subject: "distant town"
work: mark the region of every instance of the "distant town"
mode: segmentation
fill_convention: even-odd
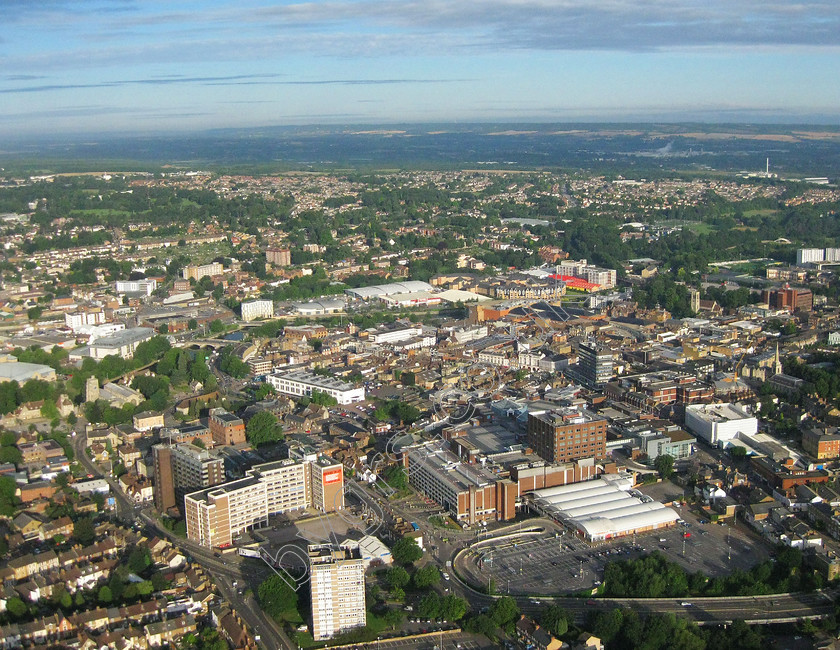
[[[783,178],[767,170],[741,173],[663,172],[655,177],[584,172],[494,170],[297,172],[238,174],[170,166],[154,171],[19,174],[0,170],[0,648],[213,648],[623,648],[657,634],[681,639],[682,647],[796,647],[792,640],[837,641],[840,563],[840,191],[829,177]]]

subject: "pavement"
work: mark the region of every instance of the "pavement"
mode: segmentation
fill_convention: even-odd
[[[277,650],[283,647],[292,650],[298,648],[263,611],[253,597],[245,597],[244,593],[247,587],[255,593],[260,582],[271,575],[271,569],[262,563],[233,555],[217,558],[210,550],[179,537],[163,528],[155,518],[144,512],[125,496],[114,478],[105,474],[85,453],[86,437],[83,432],[70,439],[77,457],[88,472],[108,482],[117,505],[117,517],[127,524],[143,523],[154,530],[157,535],[167,538],[180,550],[206,570],[224,598],[231,604],[252,632],[261,638],[259,645],[267,650]],[[232,586],[235,580],[238,586]]]

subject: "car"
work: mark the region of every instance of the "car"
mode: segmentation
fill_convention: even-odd
[[[442,572],[441,574],[444,579],[448,581],[449,579],[450,581],[450,575],[446,572]]]
[[[679,604],[683,607],[691,607],[694,605],[690,602],[684,601]]]

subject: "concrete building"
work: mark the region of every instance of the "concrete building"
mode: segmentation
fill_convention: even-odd
[[[320,376],[305,370],[300,370],[291,372],[270,374],[266,377],[266,381],[280,393],[295,396],[310,396],[316,391],[332,396],[341,404],[349,404],[365,400],[365,391],[363,387],[356,387],[349,383],[333,378]]]
[[[231,545],[235,536],[247,530],[263,527],[268,524],[268,504],[266,484],[253,476],[188,494],[183,498],[188,540],[209,547],[225,547]]]
[[[512,520],[516,515],[517,485],[509,480],[499,480],[494,474],[480,466],[464,463],[454,454],[446,449],[445,443],[439,441],[424,443],[408,450],[408,473],[410,485],[441,505],[443,509],[449,511],[454,519],[471,524],[485,520]]]
[[[244,420],[228,412],[222,408],[215,408],[210,410],[209,414],[208,425],[214,443],[218,445],[227,445],[231,446],[244,443],[246,440]]]
[[[140,279],[142,280],[115,281],[115,292],[118,294],[131,294],[139,296],[149,296],[157,289],[157,283],[155,279]]]
[[[308,549],[311,599],[312,625],[311,632],[316,641],[327,639],[356,628],[364,627],[366,623],[364,564],[358,550],[336,547],[328,545],[310,545]]]
[[[91,357],[95,359],[102,359],[106,356],[111,355],[115,355],[124,358],[132,358],[139,344],[149,340],[155,335],[154,329],[143,327],[136,327],[138,328],[127,329],[109,336],[101,338],[90,344],[89,348]]]
[[[153,446],[153,465],[155,485],[155,504],[159,511],[163,512],[173,507],[183,508],[183,495],[223,483],[225,479],[224,460],[212,452],[188,443],[182,443],[173,445],[161,444]]]
[[[218,262],[213,262],[208,264],[195,266],[193,265],[189,265],[182,270],[182,277],[187,280],[191,279],[200,280],[202,277],[207,276],[213,277],[214,276],[221,275],[224,271],[222,264]]]
[[[751,416],[741,408],[729,403],[721,403],[717,404],[700,404],[687,406],[685,410],[685,420],[686,428],[712,445],[716,445],[743,435],[754,436],[758,430],[758,423],[756,418]]]
[[[207,547],[231,545],[235,536],[246,530],[267,525],[269,516],[289,511],[312,507],[324,512],[332,512],[344,508],[343,466],[324,456],[295,449],[296,457],[257,465],[246,472],[245,478],[188,494],[183,498],[188,538]]]
[[[248,322],[262,318],[272,318],[274,314],[274,306],[272,300],[253,300],[255,301],[243,302],[241,305],[241,317],[243,321]]]
[[[530,445],[541,458],[553,463],[566,462],[586,458],[602,459],[606,457],[606,440],[607,420],[585,409],[573,408],[557,408],[559,409],[531,411],[528,415],[528,440]]]
[[[93,326],[100,325],[105,323],[105,315],[102,309],[96,310],[74,312],[65,314],[65,325],[76,333],[81,328],[87,326]]]
[[[285,267],[291,265],[290,249],[275,248],[273,247],[266,250],[266,261],[275,266]]]
[[[613,377],[613,352],[591,340],[580,344],[578,348],[578,363],[576,369],[577,374],[587,387],[600,390]]]

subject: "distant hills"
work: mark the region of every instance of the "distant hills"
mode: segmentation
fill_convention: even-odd
[[[67,171],[110,160],[112,170],[163,165],[261,171],[292,169],[381,168],[500,168],[504,169],[581,168],[616,173],[635,169],[650,174],[670,170],[763,170],[769,156],[771,169],[781,175],[823,176],[836,177],[840,172],[840,129],[834,127],[778,125],[688,124],[460,124],[309,126],[221,129],[193,133],[146,135],[61,136],[24,141],[6,140],[0,148],[0,164]]]

